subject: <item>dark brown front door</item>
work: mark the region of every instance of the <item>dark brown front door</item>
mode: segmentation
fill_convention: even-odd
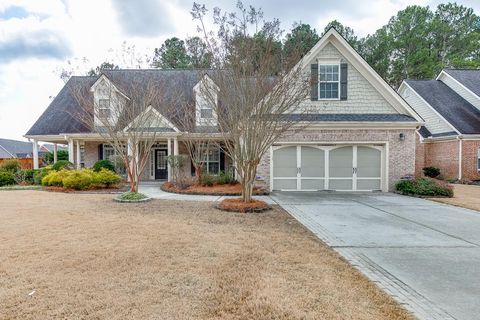
[[[167,178],[168,174],[167,157],[167,150],[163,149],[155,149],[155,179],[160,180],[168,179]]]

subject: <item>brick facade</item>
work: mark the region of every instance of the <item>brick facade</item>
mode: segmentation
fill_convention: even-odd
[[[457,179],[459,176],[459,145],[460,143],[458,139],[446,140],[441,140],[422,142],[417,137],[416,146],[416,176],[423,176],[423,167],[432,166],[439,168],[443,177],[447,179]],[[480,140],[462,140],[462,179],[473,180],[480,180],[480,172],[477,167],[478,151],[480,147]]]
[[[350,142],[384,142],[388,143],[388,179],[389,183],[388,187],[389,191],[393,191],[395,183],[403,176],[415,174],[415,138],[416,134],[414,129],[398,129],[390,130],[374,129],[370,130],[364,129],[355,130],[351,129],[307,129],[299,132],[287,134],[283,138],[279,140],[279,143],[286,142],[313,142],[317,141],[321,143]],[[265,184],[268,188],[270,184],[270,151],[263,156],[257,171],[257,177],[259,184]],[[402,132],[405,138],[402,142],[399,137]]]

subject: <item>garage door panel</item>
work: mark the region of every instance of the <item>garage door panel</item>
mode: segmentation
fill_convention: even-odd
[[[352,190],[353,188],[353,179],[330,179],[329,182],[329,189],[334,190]]]
[[[330,177],[352,177],[353,159],[353,146],[345,146],[347,147],[342,147],[330,150],[329,157],[329,171]]]
[[[274,179],[273,188],[275,190],[296,190],[297,188],[297,179]]]
[[[324,179],[302,179],[301,184],[301,188],[304,190],[324,190],[324,186],[325,182]]]
[[[316,147],[302,146],[301,149],[301,177],[325,177],[325,156],[324,151]]]
[[[359,179],[357,181],[357,190],[380,190],[381,188],[381,179],[367,179],[363,180]]]
[[[273,172],[274,177],[297,177],[297,152],[295,146],[288,146],[290,147],[285,147],[274,151],[273,156],[274,165]]]
[[[381,151],[377,149],[369,147],[361,146],[357,146],[357,177],[381,177]]]

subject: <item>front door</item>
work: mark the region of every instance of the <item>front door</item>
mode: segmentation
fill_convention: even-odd
[[[167,157],[167,150],[163,149],[155,149],[155,179],[158,180],[163,180],[167,179],[168,174]]]

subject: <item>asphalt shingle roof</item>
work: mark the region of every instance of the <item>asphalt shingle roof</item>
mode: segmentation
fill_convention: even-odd
[[[441,81],[433,80],[406,80],[409,86],[415,90],[420,96],[462,134],[480,134],[480,111],[463,98]]]
[[[27,156],[31,156],[33,151],[32,143],[28,142],[6,139],[0,139],[0,158],[11,158],[11,155],[22,158]]]
[[[450,75],[459,82],[478,96],[480,97],[480,70],[468,69],[445,69],[444,71]]]
[[[313,114],[307,113],[309,114],[294,114],[284,115],[291,121],[312,121],[345,122],[360,122],[364,121],[369,122],[417,122],[414,118],[407,115],[399,114]]]

